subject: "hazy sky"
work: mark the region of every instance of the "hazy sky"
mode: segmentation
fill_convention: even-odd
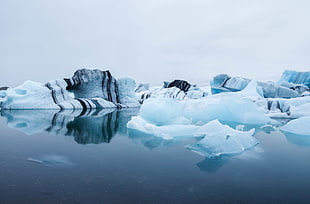
[[[70,77],[77,68],[90,68],[109,69],[116,78],[127,76],[133,77],[139,83],[161,84],[165,80],[171,80],[177,78],[188,80],[193,83],[200,83],[211,78],[216,74],[227,73],[233,76],[258,77],[280,75],[284,69],[293,69],[301,71],[310,71],[310,0],[293,0],[289,1],[279,0],[123,0],[0,0],[0,86],[12,86],[20,84],[27,79],[44,82],[57,78]]]

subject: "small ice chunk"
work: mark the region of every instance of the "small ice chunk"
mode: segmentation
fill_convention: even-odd
[[[218,120],[213,120],[200,128],[196,133],[197,134],[206,136],[196,144],[191,144],[186,146],[186,148],[208,158],[221,156],[222,155],[231,155],[238,154],[253,147],[258,144],[257,139],[252,136],[255,130],[253,128],[249,131],[240,131],[233,129],[226,125],[221,124]]]

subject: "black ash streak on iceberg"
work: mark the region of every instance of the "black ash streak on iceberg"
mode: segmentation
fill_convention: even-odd
[[[95,107],[96,108],[104,108],[96,99],[84,100],[81,98],[96,98],[94,97],[102,98],[115,104],[116,107],[121,108],[119,96],[119,92],[117,82],[115,78],[111,74],[107,69],[107,71],[95,70],[83,69],[76,71],[71,79],[64,78],[67,85],[66,89],[74,94],[81,105],[83,109],[87,109]],[[102,92],[101,93],[97,91],[93,92],[91,91],[95,89],[100,90],[100,87]]]
[[[113,77],[109,71],[102,71],[97,69],[93,70],[87,69],[80,69],[74,73],[73,77],[61,79],[52,80],[44,84],[36,82],[28,81],[21,85],[8,90],[5,97],[3,97],[1,107],[3,109],[60,109],[60,111],[67,109],[91,109],[116,108],[139,107],[139,103],[135,96],[134,89],[135,84],[134,80],[128,78],[117,80]]]

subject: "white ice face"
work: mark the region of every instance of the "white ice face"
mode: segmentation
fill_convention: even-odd
[[[59,107],[54,103],[49,89],[42,83],[31,81],[26,81],[21,85],[7,90],[6,95],[3,101],[2,106],[3,108],[10,109],[43,109],[41,108],[50,109],[59,109]]]
[[[309,126],[310,122],[310,116],[304,116],[306,117],[301,117],[297,119],[293,120],[289,122],[285,125],[282,127],[280,127],[280,130],[286,132],[295,134],[300,135],[310,136],[310,130]]]
[[[254,133],[254,128],[249,131],[239,131],[231,128],[226,125],[221,124],[217,119],[206,124],[200,128],[195,134],[204,135],[204,138],[198,142],[194,144],[187,145],[186,148],[195,152],[205,157],[217,157],[223,155],[233,155],[238,154],[253,147],[258,144],[258,140],[252,136]]]

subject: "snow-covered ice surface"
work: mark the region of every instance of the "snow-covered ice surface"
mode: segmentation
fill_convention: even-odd
[[[301,117],[297,119],[293,120],[289,122],[285,125],[279,128],[282,132],[283,131],[299,135],[303,135],[308,136],[310,137],[310,126],[309,128],[310,122],[310,116],[304,116],[306,117]]]

